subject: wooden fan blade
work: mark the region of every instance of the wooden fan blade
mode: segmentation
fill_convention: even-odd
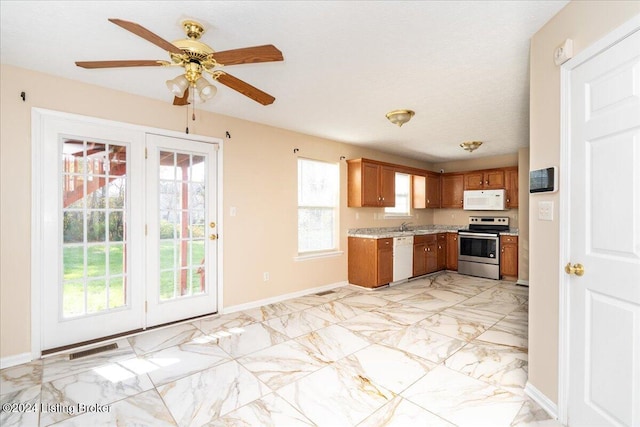
[[[165,40],[143,27],[136,23],[114,18],[109,18],[108,20],[113,23],[137,35],[167,51],[178,54],[182,54],[183,51],[171,43]]]
[[[153,60],[115,60],[111,61],[78,61],[74,63],[80,67],[89,69],[104,68],[131,67],[154,66],[160,66],[164,65],[167,61]]]
[[[261,46],[250,47],[217,52],[213,54],[214,59],[220,64],[225,65],[234,65],[248,63],[255,63],[266,62],[283,61],[283,57],[282,52],[272,45],[263,45]]]
[[[187,88],[184,93],[182,97],[174,97],[173,104],[173,105],[180,106],[187,105],[189,104],[188,100],[189,96],[189,88]]]
[[[237,78],[226,73],[223,73],[218,76],[217,81],[237,91],[259,103],[263,105],[267,105],[271,104],[275,101],[274,97]]]

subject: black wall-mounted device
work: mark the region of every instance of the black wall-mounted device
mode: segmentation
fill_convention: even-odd
[[[557,169],[555,166],[547,168],[530,171],[529,188],[529,193],[549,192],[553,192],[557,191]]]

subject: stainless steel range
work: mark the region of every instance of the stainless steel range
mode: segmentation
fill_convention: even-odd
[[[500,265],[499,236],[501,232],[509,230],[509,217],[487,217],[473,216],[469,218],[469,225],[468,230],[459,231],[458,248],[458,273],[494,279],[500,279]]]

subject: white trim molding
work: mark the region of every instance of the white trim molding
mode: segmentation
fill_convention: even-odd
[[[533,400],[543,409],[555,420],[559,419],[558,418],[558,409],[556,404],[528,381],[527,381],[525,385],[524,392],[528,396]]]
[[[224,308],[220,314],[226,314],[251,309],[284,301],[289,299],[301,297],[349,285],[347,281],[317,287],[273,297],[237,305]]]
[[[0,369],[8,368],[22,364],[31,362],[33,360],[32,356],[30,352],[18,354],[15,355],[0,358]]]

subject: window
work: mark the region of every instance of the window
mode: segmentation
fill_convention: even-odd
[[[337,223],[339,192],[339,164],[299,158],[298,163],[298,253],[303,253],[325,251],[332,251],[337,249]]]
[[[385,216],[389,217],[392,216],[410,216],[410,175],[402,173],[395,173],[395,206],[391,207],[385,208]]]

